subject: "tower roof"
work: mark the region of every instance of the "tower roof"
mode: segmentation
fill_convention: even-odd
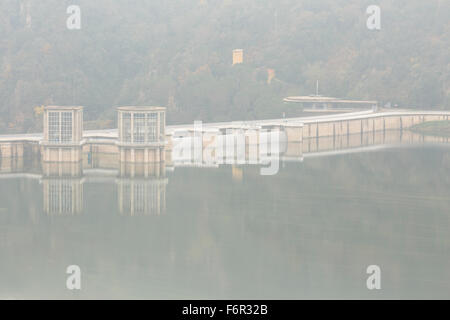
[[[165,111],[166,109],[165,107],[155,106],[121,106],[123,107],[118,107],[117,110],[122,111],[136,111],[140,112],[155,111]]]
[[[46,106],[45,105],[44,110],[56,110],[54,111],[61,110],[81,110],[84,108],[81,106]]]

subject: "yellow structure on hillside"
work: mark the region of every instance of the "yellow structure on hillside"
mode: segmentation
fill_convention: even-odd
[[[234,49],[233,52],[233,65],[238,64],[244,63],[243,62],[243,49]]]

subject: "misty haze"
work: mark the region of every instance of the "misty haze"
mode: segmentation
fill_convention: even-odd
[[[450,0],[185,0],[179,1],[145,0],[16,0],[0,2],[0,299],[226,299],[450,299]],[[186,314],[199,312],[189,307]]]

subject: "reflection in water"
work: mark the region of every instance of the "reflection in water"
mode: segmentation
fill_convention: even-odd
[[[80,214],[83,209],[83,190],[82,163],[80,158],[73,162],[52,162],[42,161],[42,170],[43,176],[41,181],[43,190],[43,199],[44,211],[49,215],[69,215]],[[69,147],[68,149],[68,153],[73,154]]]
[[[95,178],[104,175],[105,180],[117,184],[117,196],[120,215],[159,215],[164,212],[166,206],[165,195],[166,186],[168,181],[165,175],[165,166],[163,162],[153,163],[141,163],[119,162],[119,169],[117,177],[111,176],[108,171],[96,173]],[[45,212],[50,215],[65,215],[78,214],[83,211],[83,185],[91,180],[86,181],[82,161],[77,162],[42,162],[42,171],[43,175],[41,180],[44,200],[43,201]]]
[[[164,173],[165,168],[163,163],[146,163],[142,164],[126,163],[121,164],[120,176],[117,180],[119,210],[121,215],[159,215],[165,211],[166,203],[165,196],[166,186],[168,181]]]
[[[121,166],[120,176],[114,179],[108,180],[117,184],[117,196],[120,214],[123,215],[159,215],[164,212],[166,206],[165,197],[165,191],[168,180],[165,176],[163,164],[158,163],[156,164],[125,164]],[[44,211],[50,215],[63,215],[78,214],[83,211],[83,187],[85,180],[80,163],[43,163],[43,170],[46,174],[43,176],[42,181]]]
[[[160,215],[165,209],[165,190],[167,182],[167,179],[146,180],[138,180],[122,179],[118,181],[118,192],[119,210],[122,215]]]
[[[261,176],[257,166],[235,164],[213,168],[179,167],[166,169],[165,165],[106,162],[97,154],[98,163],[108,163],[108,167],[55,163],[37,169],[24,158],[22,174],[8,172],[0,176],[0,298],[192,298],[241,299],[288,298],[449,298],[450,242],[448,209],[450,205],[450,150],[446,144],[424,146],[424,139],[404,133],[387,135],[383,139],[371,136],[334,141],[327,139],[308,141],[282,148],[280,172],[273,176]],[[65,289],[67,265],[78,264],[82,271],[82,291],[75,293]],[[379,264],[382,271],[382,290],[375,292],[366,290],[366,267],[371,264]],[[396,148],[403,144],[412,148]]]
[[[82,180],[75,178],[44,178],[42,182],[44,199],[44,211],[50,215],[65,215],[78,214],[82,212],[83,190]]]

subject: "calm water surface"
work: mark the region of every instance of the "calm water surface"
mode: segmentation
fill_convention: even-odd
[[[61,181],[29,177],[0,179],[0,298],[146,298],[233,299],[370,298],[450,298],[450,147],[427,146],[312,158],[296,163],[283,163],[278,174],[273,176],[260,176],[258,166],[207,168],[176,168],[163,178],[121,180],[114,177],[84,177]],[[82,272],[82,290],[75,292],[66,289],[66,267],[73,264],[80,265]],[[370,291],[366,288],[366,267],[372,264],[380,265],[382,273],[382,289]]]

